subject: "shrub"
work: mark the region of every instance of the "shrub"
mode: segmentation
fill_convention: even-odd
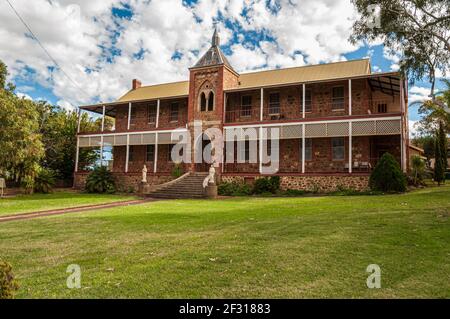
[[[114,178],[110,171],[104,166],[99,166],[94,169],[88,176],[86,180],[86,185],[85,187],[87,192],[92,193],[115,193],[115,183]]]
[[[278,192],[280,188],[280,177],[278,176],[272,176],[268,178],[267,177],[256,179],[254,184],[253,191],[256,194],[270,193],[274,194]]]
[[[171,173],[171,174],[174,178],[178,178],[179,177],[183,174],[183,170],[181,164],[179,163],[175,163],[175,165],[172,170]]]
[[[234,182],[222,182],[218,187],[218,193],[219,195],[228,196],[240,196],[251,195],[252,191],[250,185],[242,183]]]
[[[287,196],[291,196],[293,197],[297,196],[301,196],[305,194],[306,192],[304,190],[288,189],[280,194]]]
[[[14,298],[14,294],[17,289],[18,289],[18,285],[16,281],[12,272],[12,268],[10,264],[6,262],[0,261],[0,299],[10,299]]]
[[[405,174],[401,170],[399,164],[391,154],[385,153],[380,159],[371,174],[369,181],[369,185],[371,189],[375,191],[392,192],[402,192],[406,191],[406,187],[407,183]]]
[[[425,170],[425,166],[426,168],[425,162],[420,156],[416,155],[415,155],[411,157],[411,161],[412,173],[411,171],[412,177],[412,183],[413,185],[417,185],[422,184],[424,178]]]
[[[40,168],[35,179],[34,184],[34,191],[38,193],[42,193],[46,194],[52,192],[56,182],[55,181],[55,175],[53,171],[49,169],[45,168]]]

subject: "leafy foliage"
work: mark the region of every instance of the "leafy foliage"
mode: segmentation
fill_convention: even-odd
[[[380,159],[371,174],[369,181],[369,185],[371,189],[375,191],[392,192],[402,192],[406,191],[406,187],[407,183],[405,174],[401,170],[400,165],[392,155],[386,152]]]
[[[240,196],[251,195],[252,193],[252,189],[250,185],[242,183],[234,182],[222,182],[218,187],[218,194],[224,196]]]
[[[255,180],[253,191],[256,194],[270,193],[275,194],[280,188],[280,177],[278,176],[273,176],[269,177],[259,178]]]
[[[45,193],[43,194],[51,193],[55,184],[55,175],[53,171],[49,169],[45,168],[40,168],[34,181],[34,191],[38,193]]]
[[[32,191],[33,182],[38,170],[40,161],[44,154],[43,146],[39,129],[38,115],[34,102],[26,99],[17,97],[14,93],[12,84],[5,88],[5,80],[7,73],[6,68],[2,62],[0,69],[0,106],[0,171],[7,172],[9,176],[17,182],[24,184]]]
[[[171,174],[174,178],[178,178],[178,177],[182,176],[183,172],[183,169],[181,164],[179,163],[175,163],[175,164],[171,172]]]
[[[433,92],[437,69],[445,74],[450,65],[450,29],[449,2],[445,0],[412,1],[396,0],[351,0],[361,17],[353,24],[353,34],[350,39],[354,43],[361,41],[375,42],[381,40],[389,51],[394,54],[400,52],[402,59],[400,63],[401,70],[408,74],[409,80],[417,80],[427,77],[432,85]],[[373,6],[379,7],[379,24],[374,26]]]
[[[438,130],[436,131],[435,144],[435,156],[434,175],[434,179],[439,185],[445,181],[445,173],[447,166],[447,141],[445,132],[443,127],[443,123],[440,122]]]
[[[104,166],[99,166],[94,169],[88,176],[86,180],[86,184],[85,187],[87,192],[92,193],[115,193],[115,181],[113,176],[111,172]]]
[[[17,282],[13,274],[11,265],[9,263],[2,261],[0,261],[0,299],[13,299],[14,297],[15,291],[17,291],[19,287]]]
[[[412,177],[412,181],[413,185],[417,185],[422,184],[424,178],[425,170],[425,162],[419,155],[415,155],[411,157]]]

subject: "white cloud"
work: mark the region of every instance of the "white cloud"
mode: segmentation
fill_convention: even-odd
[[[263,39],[253,50],[244,44],[245,35],[237,34],[238,43],[232,44],[230,61],[238,72],[258,68],[273,68],[343,60],[343,54],[358,48],[347,41],[355,15],[353,5],[348,0],[303,0],[279,0],[277,10],[268,9],[266,0],[233,0],[223,1],[201,0],[190,6],[184,6],[181,0],[152,1],[122,0],[92,1],[85,0],[59,1],[37,0],[33,1],[17,0],[12,3],[57,62],[72,79],[68,79],[62,71],[49,69],[53,64],[36,42],[26,35],[26,30],[5,1],[0,2],[0,57],[8,66],[12,77],[20,77],[28,82],[36,82],[52,91],[58,99],[58,105],[69,108],[73,105],[89,103],[97,96],[103,101],[112,101],[129,89],[133,78],[139,78],[144,85],[188,79],[188,69],[210,45],[213,21],[219,16],[239,24],[245,32],[252,31],[269,35],[276,43]],[[112,7],[120,7],[127,2],[134,14],[130,20],[115,18],[111,13]],[[233,36],[232,31],[220,21],[219,25],[222,44],[229,44]],[[175,61],[171,59],[176,51],[182,56]],[[134,56],[141,50],[145,51],[139,60]],[[115,57],[108,48],[121,52]],[[270,1],[270,7],[275,7],[275,1]],[[244,11],[249,13],[245,16],[240,14]]]
[[[26,99],[29,100],[33,100],[28,94],[20,92],[16,92],[16,95],[20,98]]]
[[[409,137],[412,138],[417,135],[418,131],[418,127],[419,121],[410,120],[408,121],[409,131]]]
[[[413,103],[425,101],[425,100],[429,99],[430,89],[425,87],[414,86],[409,89],[408,100],[408,101],[411,105]]]

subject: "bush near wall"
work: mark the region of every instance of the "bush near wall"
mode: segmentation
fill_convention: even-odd
[[[380,159],[372,172],[369,180],[369,184],[370,188],[374,191],[391,192],[406,192],[407,182],[406,175],[402,172],[399,164],[393,156],[389,153],[385,153]]]

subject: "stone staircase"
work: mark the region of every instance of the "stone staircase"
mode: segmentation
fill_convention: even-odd
[[[204,198],[203,182],[206,177],[209,173],[191,172],[184,175],[177,179],[164,184],[160,185],[154,190],[145,195],[146,197],[159,198],[173,199],[180,198]]]

